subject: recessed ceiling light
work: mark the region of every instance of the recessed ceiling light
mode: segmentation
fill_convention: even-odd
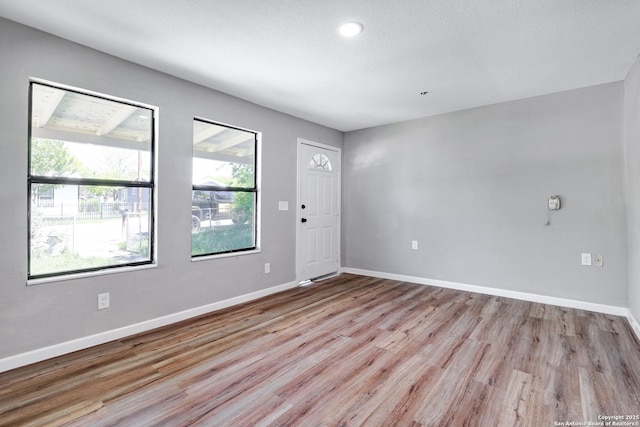
[[[342,36],[347,37],[353,37],[361,33],[363,29],[363,25],[357,22],[349,22],[344,24],[339,27],[339,32]]]

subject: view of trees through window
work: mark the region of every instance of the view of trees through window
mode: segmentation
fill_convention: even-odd
[[[31,83],[31,113],[29,155],[29,278],[36,278],[73,272],[90,271],[104,268],[148,263],[152,261],[153,223],[153,110],[148,108],[42,84]]]
[[[198,256],[255,249],[256,245],[256,208],[257,204],[256,159],[257,133],[198,120],[194,120],[193,160],[192,223],[192,256]]]

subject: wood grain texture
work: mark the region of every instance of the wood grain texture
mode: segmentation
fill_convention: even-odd
[[[361,426],[553,426],[555,422],[598,421],[598,415],[640,415],[640,347],[625,318],[566,308],[388,280],[345,274],[331,279],[123,339],[0,374],[0,425],[139,426]]]

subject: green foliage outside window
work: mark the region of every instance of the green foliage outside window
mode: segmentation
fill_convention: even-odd
[[[204,232],[196,233],[192,235],[192,255],[202,255],[206,254],[227,252],[243,248],[249,248],[253,246],[253,225],[249,224],[237,223],[232,226],[226,227],[214,227]]]
[[[79,161],[69,152],[63,141],[48,140],[44,140],[33,138],[31,145],[31,174],[37,176],[69,176],[80,169]]]
[[[241,223],[251,222],[253,220],[254,212],[254,193],[250,192],[236,192],[234,200],[234,214],[238,222]],[[234,163],[232,167],[233,186],[242,187],[252,187],[254,184],[254,169],[253,165]]]

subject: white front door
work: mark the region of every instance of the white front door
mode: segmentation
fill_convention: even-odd
[[[297,234],[298,280],[302,281],[338,272],[339,268],[340,228],[340,153],[339,149],[306,141],[299,140],[298,161],[298,204],[297,208],[298,230]]]

